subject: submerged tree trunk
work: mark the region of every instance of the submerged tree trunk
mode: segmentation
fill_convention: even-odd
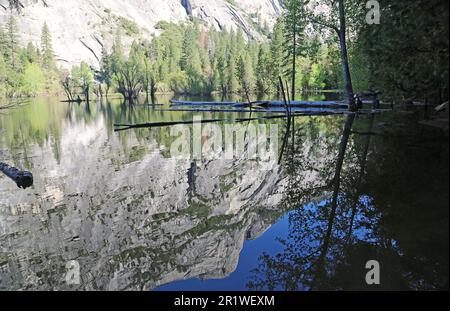
[[[16,183],[19,188],[21,188],[25,189],[33,185],[33,176],[31,172],[25,171],[21,171],[2,162],[0,162],[0,171],[10,178]]]
[[[345,92],[348,103],[349,109],[351,111],[356,111],[358,107],[356,107],[351,77],[348,60],[348,56],[346,38],[346,30],[345,11],[344,2],[343,0],[339,0],[339,18],[340,24],[338,33],[340,44],[341,56],[343,72],[343,76]]]

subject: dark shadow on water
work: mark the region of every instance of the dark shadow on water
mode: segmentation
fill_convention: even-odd
[[[300,187],[293,182],[289,187],[287,205],[300,205],[289,216],[289,235],[280,242],[284,250],[275,254],[262,254],[259,264],[247,285],[249,289],[264,290],[437,290],[448,289],[448,190],[448,166],[445,162],[449,151],[439,140],[422,146],[421,152],[414,151],[418,146],[413,141],[420,141],[419,136],[435,135],[442,138],[442,133],[424,131],[416,128],[406,127],[393,133],[386,130],[380,137],[371,135],[350,135],[354,117],[349,116],[344,124],[337,157],[324,166],[335,167],[330,184],[324,182],[323,187],[308,186]],[[364,279],[368,270],[364,267],[369,260],[377,260],[381,266],[381,285],[368,285]],[[298,166],[303,170],[309,165],[305,161],[306,156],[301,149],[297,149],[296,160],[292,165],[292,158],[287,165],[294,180],[298,180]],[[368,125],[363,131],[373,132],[377,118],[373,115],[363,122]],[[330,196],[314,202],[313,198],[319,195],[317,188],[320,192],[330,189]],[[430,165],[427,158],[432,155],[436,156],[434,163]],[[324,167],[324,172],[332,171]]]

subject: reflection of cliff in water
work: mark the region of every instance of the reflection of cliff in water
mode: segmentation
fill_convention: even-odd
[[[28,145],[28,158],[34,170],[36,184],[30,189],[19,192],[10,180],[0,177],[1,273],[0,289],[65,289],[65,265],[70,260],[78,260],[81,267],[82,285],[69,288],[100,289],[132,289],[151,288],[171,281],[195,277],[206,278],[223,277],[235,270],[244,239],[257,237],[283,212],[277,207],[281,199],[283,184],[276,163],[239,160],[232,161],[216,160],[194,163],[190,161],[165,158],[156,141],[143,145],[136,138],[134,132],[127,134],[125,143],[122,136],[108,135],[103,116],[88,124],[79,122],[64,126],[59,143],[59,159],[54,159],[51,141],[43,143],[41,147],[34,144]]]

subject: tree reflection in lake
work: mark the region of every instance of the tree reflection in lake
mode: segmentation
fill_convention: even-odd
[[[367,125],[367,130],[350,135],[353,122],[353,116],[347,117],[336,158],[333,162],[326,161],[322,167],[311,163],[310,150],[301,145],[295,150],[295,160],[289,159],[286,165],[291,182],[284,203],[289,209],[296,208],[289,216],[289,233],[286,239],[280,241],[285,250],[274,255],[264,254],[260,259],[260,265],[254,271],[247,285],[249,289],[288,290],[347,290],[364,289],[368,290],[431,289],[448,289],[448,155],[447,134],[401,124],[395,116],[390,124],[380,123],[374,136],[375,115],[358,121]],[[374,259],[381,263],[381,284],[368,286],[365,281],[366,262]],[[298,172],[304,172],[308,166],[312,172],[319,167],[322,185],[315,183],[301,185]],[[335,143],[322,138],[315,147],[321,150],[332,150]],[[300,130],[305,134],[314,130],[312,126]],[[320,194],[328,190],[329,194],[320,200]],[[392,125],[391,130],[381,130],[387,125]],[[326,176],[334,176],[330,181]],[[322,146],[320,141],[324,142],[326,147]]]
[[[174,138],[170,136],[170,129],[136,129],[115,134],[113,124],[192,119],[192,113],[161,111],[165,106],[136,105],[132,107],[116,101],[85,104],[63,104],[48,98],[0,116],[0,151],[3,161],[34,173],[34,186],[18,192],[15,184],[0,174],[0,289],[150,289],[179,280],[226,278],[236,269],[244,240],[257,238],[284,214],[290,211],[289,237],[284,241],[285,251],[276,256],[265,256],[250,284],[250,288],[291,289],[343,289],[364,288],[365,261],[378,258],[382,266],[382,288],[443,288],[447,286],[448,248],[448,147],[442,133],[417,128],[417,123],[405,124],[405,115],[398,119],[395,114],[366,117],[308,117],[295,119],[295,134],[288,145],[281,165],[240,158],[232,160],[178,161],[169,158],[167,150]],[[82,284],[69,286],[64,280],[66,262],[79,260]],[[204,112],[204,118],[227,118],[226,114]],[[283,120],[269,120],[282,125]]]

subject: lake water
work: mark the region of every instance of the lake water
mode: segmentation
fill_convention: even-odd
[[[11,179],[0,173],[0,290],[232,290],[415,289],[448,289],[448,132],[419,125],[423,111],[400,110],[373,115],[358,115],[352,123],[346,115],[296,117],[294,139],[289,135],[280,162],[278,149],[273,160],[251,159],[239,153],[234,158],[176,159],[170,156],[170,149],[176,138],[171,135],[171,126],[114,131],[114,124],[190,120],[195,114],[207,119],[227,119],[249,117],[248,113],[169,111],[168,97],[159,97],[156,105],[138,104],[131,106],[118,100],[77,104],[62,103],[56,98],[40,98],[0,113],[0,161],[34,174],[34,186],[20,190]],[[368,285],[365,280],[368,260],[379,261],[381,277],[381,285]],[[283,118],[251,121],[245,126],[277,124],[281,149],[286,122]],[[348,138],[344,155],[339,149]]]

